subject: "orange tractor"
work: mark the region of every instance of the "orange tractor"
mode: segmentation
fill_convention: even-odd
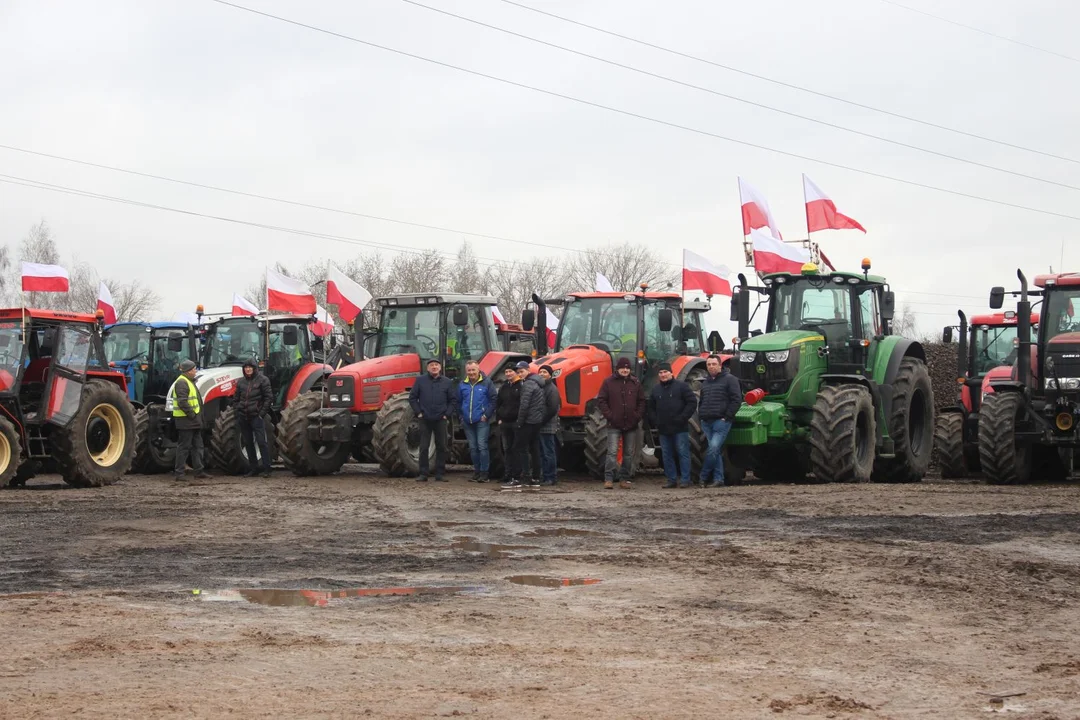
[[[684,303],[681,294],[673,292],[648,292],[645,284],[640,292],[626,293],[610,292],[572,293],[562,300],[545,300],[533,295],[534,309],[523,312],[523,328],[537,327],[538,355],[532,366],[551,365],[562,402],[560,414],[560,466],[569,471],[586,471],[598,480],[603,477],[606,458],[606,423],[596,401],[602,382],[612,374],[619,357],[630,358],[636,376],[643,384],[647,395],[657,381],[656,368],[661,362],[669,362],[676,377],[689,383],[696,393],[706,375],[705,361],[710,349],[720,352],[724,347],[718,333],[710,333],[707,345],[703,329],[704,314],[709,308],[708,303]],[[696,414],[690,424],[692,472],[696,478],[707,447]],[[635,467],[648,455],[660,460],[659,440],[646,421],[639,437]],[[564,305],[554,349],[548,352],[546,318],[548,304]],[[725,458],[729,479],[741,477]],[[731,356],[721,356],[723,362]]]
[[[504,351],[492,311],[498,301],[490,296],[438,293],[421,293],[377,298],[380,315],[373,356],[343,367],[330,374],[323,389],[305,393],[293,398],[283,412],[276,441],[282,461],[297,475],[319,475],[337,472],[351,455],[360,463],[375,459],[387,474],[395,477],[417,474],[419,463],[419,426],[408,403],[408,393],[430,358],[441,360],[445,374],[453,380],[463,378],[466,361],[478,361],[481,371],[498,386],[503,380],[503,369],[531,355]],[[468,457],[467,441],[457,419],[448,424],[450,462]],[[501,454],[497,442],[492,442],[492,475],[500,472]],[[362,339],[354,346],[363,347]]]

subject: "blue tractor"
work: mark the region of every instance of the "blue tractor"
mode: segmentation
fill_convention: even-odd
[[[164,408],[165,399],[179,373],[179,363],[188,358],[198,363],[201,333],[197,327],[177,322],[122,322],[107,326],[104,333],[104,346],[106,358],[111,368],[123,373],[127,378],[128,396],[136,410],[136,457],[132,467],[132,472],[145,473],[165,472],[173,468],[176,444],[176,438]]]

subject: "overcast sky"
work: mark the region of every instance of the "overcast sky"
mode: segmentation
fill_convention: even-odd
[[[1079,222],[959,197],[781,155],[589,107],[321,34],[204,0],[105,0],[101,2],[0,0],[0,144],[303,202],[523,240],[521,244],[475,241],[481,258],[560,254],[532,243],[575,249],[627,240],[648,243],[677,265],[684,247],[736,268],[743,260],[736,176],[743,175],[767,195],[786,238],[806,234],[800,174],[805,172],[870,232],[821,232],[819,240],[836,264],[854,268],[868,254],[928,330],[952,321],[956,305],[984,309],[989,285],[1013,285],[1017,265],[1032,274],[1058,265],[1064,239],[1066,266],[1080,267]],[[1080,161],[1080,62],[1012,44],[875,0],[762,1],[520,0],[532,6],[778,80]],[[240,0],[240,4],[442,61],[705,131],[895,177],[1080,217],[1080,192],[904,149],[615,68],[393,0],[298,2]],[[66,259],[78,254],[112,277],[141,277],[163,297],[162,317],[195,306],[222,310],[273,261],[298,266],[313,258],[350,257],[364,247],[0,183],[0,239],[13,247],[41,217],[51,224]],[[425,0],[427,4],[694,84],[903,142],[1079,187],[1080,165],[940,131],[672,56],[491,0]],[[461,236],[250,199],[0,150],[0,173],[175,208],[403,247],[457,249]],[[1080,3],[1064,0],[904,0],[904,4],[1066,55],[1077,56]]]

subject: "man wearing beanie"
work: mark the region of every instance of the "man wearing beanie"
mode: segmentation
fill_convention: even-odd
[[[697,398],[687,383],[675,378],[670,363],[662,362],[657,367],[659,381],[650,393],[648,401],[648,415],[651,426],[658,432],[665,475],[667,479],[666,488],[675,488],[678,476],[680,486],[687,489],[691,484],[689,422],[697,408]],[[676,473],[676,458],[678,462],[678,473]]]
[[[607,423],[607,454],[604,484],[605,489],[613,488],[615,479],[621,479],[621,487],[630,488],[633,475],[637,430],[645,412],[646,401],[643,389],[637,378],[633,376],[631,360],[624,356],[618,359],[615,374],[604,380],[597,397],[597,404]],[[623,460],[620,474],[617,468],[619,443],[621,439],[623,450]]]
[[[561,397],[555,382],[553,367],[546,364],[539,367],[538,376],[544,380],[545,420],[540,429],[540,449],[542,464],[542,485],[555,485],[557,470],[557,437],[559,430],[559,413],[561,409]]]
[[[195,363],[189,359],[184,359],[179,367],[181,373],[170,390],[166,409],[171,409],[174,423],[178,433],[178,441],[174,466],[174,480],[184,480],[186,467],[189,456],[197,479],[210,477],[204,470],[204,447],[202,433],[201,401],[194,381],[197,371]]]
[[[529,362],[519,361],[516,367],[521,386],[519,411],[515,429],[515,454],[517,458],[515,468],[521,468],[523,474],[529,473],[531,459],[531,477],[528,485],[537,486],[541,484],[540,450],[539,433],[546,416],[544,392],[544,380],[537,375],[529,373]]]

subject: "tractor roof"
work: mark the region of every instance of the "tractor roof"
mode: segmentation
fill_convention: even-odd
[[[497,305],[497,298],[487,295],[446,293],[433,292],[429,293],[404,294],[380,297],[376,302],[381,306],[422,306],[455,304],[478,305]]]
[[[313,322],[313,315],[283,314],[268,314],[262,313],[254,316],[247,315],[231,316],[224,316],[213,322],[219,322],[229,320],[248,320],[252,322],[260,321],[279,322],[283,321],[304,322]],[[187,327],[185,324],[177,323],[177,327]]]
[[[695,310],[700,310],[707,311],[711,309],[711,303],[700,300],[688,300],[683,303],[684,310],[690,311]]]
[[[1006,313],[1002,312],[997,313],[983,314],[974,316],[968,321],[971,327],[984,325],[991,326],[1005,326],[1016,325],[1017,321],[1015,312],[1011,312],[1011,317],[1006,317]],[[1040,315],[1037,313],[1031,313],[1031,324],[1038,324]]]
[[[0,309],[0,320],[21,320],[24,316],[30,319],[59,321],[63,322],[97,324],[96,315],[89,313],[80,313],[52,310],[21,308],[10,308],[8,309]]]
[[[773,273],[765,275],[763,280],[772,280],[774,283],[776,278],[781,277],[788,278],[790,281],[805,278],[815,278],[824,279],[836,283],[840,283],[836,278],[842,278],[845,282],[851,279],[855,279],[861,283],[867,284],[876,284],[883,285],[887,283],[886,277],[874,275],[866,275],[856,272],[844,272],[842,271],[825,273],[819,272],[811,274],[793,273]]]
[[[673,292],[644,292],[637,291],[633,292],[579,292],[569,293],[567,297],[572,297],[576,299],[606,298],[615,299],[621,299],[628,295],[643,296],[647,299],[680,300],[681,302],[682,297],[679,293]]]
[[[173,321],[139,322],[135,321],[127,321],[110,324],[106,326],[106,330],[119,327],[136,327],[158,329],[187,329],[189,326],[185,323]]]
[[[1058,286],[1080,286],[1080,273],[1058,273],[1054,274],[1040,274],[1035,277],[1034,284],[1039,287]]]

